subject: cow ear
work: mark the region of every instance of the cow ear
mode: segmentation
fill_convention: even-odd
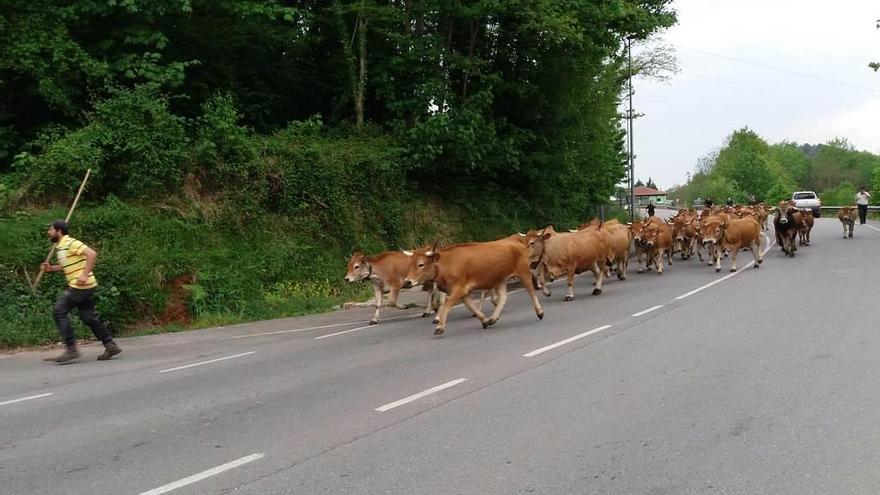
[[[551,234],[550,232],[546,232],[541,236],[543,240],[546,240],[550,238]]]
[[[435,251],[433,252],[431,252],[428,256],[435,262],[437,262],[440,258],[440,253]]]

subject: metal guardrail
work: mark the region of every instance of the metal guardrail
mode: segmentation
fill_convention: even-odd
[[[843,206],[819,206],[820,210],[836,211],[840,210]],[[880,212],[880,206],[870,205],[868,207],[868,212]],[[847,206],[856,206],[854,205],[844,205]]]

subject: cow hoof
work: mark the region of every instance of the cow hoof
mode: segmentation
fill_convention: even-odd
[[[544,314],[543,309],[541,312],[537,313],[536,314],[539,320],[543,320]]]
[[[638,269],[637,272],[639,274],[643,273],[643,270],[642,269]]]
[[[551,297],[551,292],[548,290],[544,290],[543,293],[545,297]]]
[[[594,295],[594,296],[602,294],[602,289],[598,288],[597,288],[592,291],[592,295]]]
[[[618,274],[618,279],[622,281],[625,280],[626,280],[627,277],[623,275]]]
[[[853,234],[849,234],[848,238],[849,236],[849,238],[853,238]]]
[[[439,317],[435,317],[432,321],[432,323],[436,325],[437,324],[439,324]]]
[[[444,333],[444,329],[442,328],[436,328],[434,334],[435,335],[441,335]]]
[[[715,269],[716,273],[717,273],[721,271],[721,268],[717,268]]]
[[[372,319],[374,320],[370,320],[369,325],[375,325],[379,323],[380,322],[376,319]]]
[[[737,270],[736,268],[732,268],[731,267],[730,272],[736,272]]]
[[[660,270],[656,273],[658,273],[658,275],[662,276],[663,274],[663,272],[664,271]]]
[[[574,300],[574,297],[571,295],[567,295],[564,297],[564,301],[566,302],[570,302]]]
[[[757,269],[760,268],[760,262],[753,264],[753,268]]]
[[[423,312],[421,316],[423,318],[425,318],[431,316],[431,313],[429,312]]]

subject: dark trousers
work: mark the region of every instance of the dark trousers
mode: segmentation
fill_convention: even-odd
[[[867,209],[867,205],[863,205],[859,204],[858,207],[860,222],[860,224],[865,224],[866,222]]]
[[[53,316],[58,330],[66,346],[71,347],[75,345],[75,335],[69,320],[69,313],[76,307],[79,311],[79,316],[82,322],[91,329],[96,338],[105,344],[111,342],[112,338],[107,331],[103,323],[96,315],[94,297],[96,289],[79,289],[67,288],[57,300],[53,309]]]

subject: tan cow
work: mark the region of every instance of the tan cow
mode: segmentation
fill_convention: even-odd
[[[694,254],[694,246],[697,235],[697,216],[683,215],[677,215],[673,220],[673,235],[675,244],[678,248],[681,254],[681,260],[689,259]]]
[[[592,222],[582,225],[578,231],[570,231],[575,232],[587,230],[592,230],[596,232],[608,249],[607,254],[607,264],[615,267],[618,279],[625,280],[630,254],[630,248],[632,241],[632,234],[629,228],[621,223],[616,219],[612,219],[604,223]],[[610,271],[605,274],[610,277]]]
[[[633,247],[637,260],[637,273],[643,273],[642,265],[644,257],[645,269],[650,269],[653,264],[653,253],[648,253],[648,247],[645,241],[646,228],[650,225],[654,224],[655,217],[651,217],[647,222],[637,221],[629,226],[632,236]]]
[[[855,222],[857,217],[857,207],[853,206],[846,206],[841,208],[838,214],[838,218],[841,222],[843,227],[843,237],[847,238],[847,228],[849,229],[848,233],[848,237],[852,239]]]
[[[643,239],[646,249],[648,257],[652,259],[655,267],[659,275],[663,274],[663,255],[667,257],[669,265],[672,265],[673,244],[672,227],[668,224],[664,222],[651,222],[644,230]]]
[[[374,291],[376,310],[370,324],[377,324],[379,320],[379,314],[382,303],[383,293],[390,292],[388,304],[399,309],[406,309],[397,302],[399,294],[410,266],[410,258],[405,252],[395,251],[389,251],[370,256],[357,252],[352,255],[348,262],[348,270],[345,279],[349,283],[369,279],[372,283]],[[428,298],[423,317],[429,316],[437,307],[432,304],[434,292],[430,286],[422,286],[428,293]]]
[[[605,271],[605,263],[608,258],[609,249],[595,229],[587,229],[575,232],[556,232],[551,226],[540,231],[530,231],[526,238],[530,263],[536,267],[542,265],[544,269],[539,276],[547,276],[558,277],[565,273],[567,278],[568,290],[564,301],[572,301],[574,297],[573,287],[575,275],[590,270],[595,276],[595,285],[593,295],[601,294]],[[551,295],[545,280],[541,280],[545,296]]]
[[[481,321],[484,329],[496,323],[507,301],[507,282],[509,278],[517,277],[529,294],[538,318],[542,320],[544,312],[536,296],[530,269],[529,252],[524,238],[516,235],[504,239],[488,242],[457,244],[443,248],[422,248],[413,252],[405,280],[405,286],[421,285],[432,280],[439,290],[448,295],[439,311],[438,320],[434,335],[444,334],[449,310],[460,301]],[[491,317],[487,317],[471,298],[470,292],[480,290],[494,289],[497,303]]]
[[[715,246],[715,250],[711,250],[714,254],[714,261],[716,273],[721,271],[721,260],[723,251],[729,251],[731,259],[731,273],[737,270],[736,263],[737,255],[741,249],[747,248],[751,251],[755,261],[754,267],[758,269],[763,260],[761,250],[761,226],[756,218],[748,216],[741,219],[734,218],[725,220],[718,216],[708,218],[703,226],[703,243]]]
[[[801,212],[803,219],[802,223],[799,227],[798,233],[799,237],[799,245],[806,246],[810,245],[810,237],[811,231],[814,225],[814,218],[812,210],[806,210]]]

